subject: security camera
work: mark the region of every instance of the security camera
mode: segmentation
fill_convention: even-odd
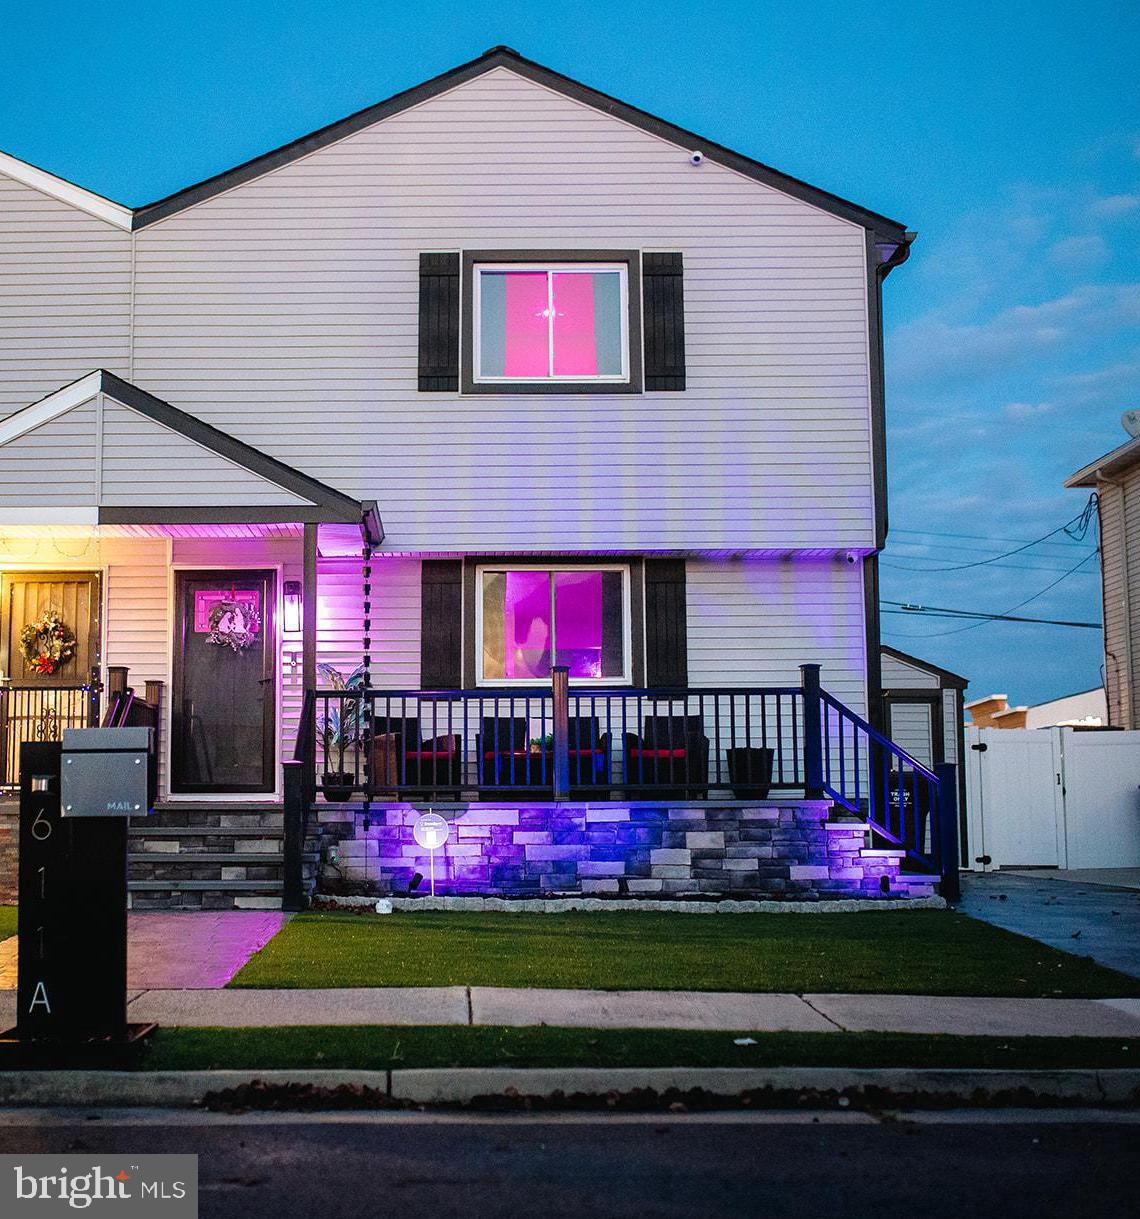
[[[690,162],[695,166],[700,165],[704,159],[703,153],[699,151],[693,151],[690,155]]]
[[[846,562],[850,565],[855,565],[858,561],[859,556],[855,552],[847,551],[844,556]]]

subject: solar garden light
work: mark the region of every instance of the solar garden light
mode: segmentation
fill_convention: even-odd
[[[413,835],[417,844],[429,851],[430,894],[434,899],[435,893],[434,855],[436,850],[447,842],[449,829],[447,821],[441,816],[429,810],[418,818],[413,827]]]

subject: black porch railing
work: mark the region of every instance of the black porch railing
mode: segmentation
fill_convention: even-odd
[[[772,792],[795,791],[807,798],[829,799],[864,819],[875,840],[905,852],[915,867],[942,873],[946,894],[951,870],[955,881],[957,818],[953,777],[929,770],[820,686],[819,665],[803,665],[800,686],[663,689],[569,687],[563,669],[548,687],[446,691],[354,689],[321,689],[306,693],[293,760],[286,763],[286,806],[294,810],[294,847],[299,860],[305,814],[321,792],[328,803],[368,800],[556,799],[765,798]]]
[[[729,687],[677,689],[569,689],[560,699],[551,687],[526,689],[442,691],[392,690],[316,690],[305,704],[296,760],[309,763],[313,785],[341,799],[357,794],[460,798],[460,794],[521,794],[607,798],[613,791],[630,796],[667,792],[699,797],[715,792],[752,796],[772,790],[797,790],[805,786],[800,687]]]
[[[97,682],[89,685],[52,686],[48,685],[22,686],[0,685],[0,772],[2,785],[10,788],[19,786],[19,763],[20,745],[25,742],[62,740],[63,729],[97,726],[99,722],[99,688]]]

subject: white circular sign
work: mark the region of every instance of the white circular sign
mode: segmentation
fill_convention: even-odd
[[[420,816],[415,823],[413,829],[413,834],[416,841],[421,847],[431,850],[439,848],[447,841],[449,830],[447,821],[440,815],[430,812]]]

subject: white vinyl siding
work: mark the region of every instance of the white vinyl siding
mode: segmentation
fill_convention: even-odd
[[[918,761],[929,768],[933,765],[933,706],[928,702],[895,702],[891,704],[888,728],[888,735],[892,741]]]
[[[861,567],[830,559],[720,561],[691,559],[686,564],[688,674],[689,686],[799,686],[801,663],[820,663],[822,686],[857,713],[866,715],[865,638]]]
[[[0,446],[0,506],[22,508],[76,506],[90,507],[259,506],[287,507],[310,504],[306,500],[103,394],[47,421]]]
[[[74,408],[0,447],[0,505],[12,508],[77,506],[92,507],[97,504],[97,406],[94,400]]]
[[[379,500],[391,548],[455,551],[862,547],[873,543],[864,230],[710,162],[693,168],[686,151],[501,68],[137,233],[134,373],[141,386],[351,495]],[[512,396],[417,393],[418,259],[421,250],[465,249],[676,249],[684,252],[688,381],[685,393]]]
[[[884,689],[910,689],[935,690],[939,688],[941,682],[936,674],[909,664],[890,654],[883,654],[881,662],[882,685]]]
[[[131,235],[70,205],[0,174],[0,418],[36,401],[97,368],[104,367],[123,376],[129,376]]]
[[[373,562],[371,684],[377,689],[417,689],[420,677],[421,561],[386,557]],[[360,559],[326,559],[318,563],[318,662],[334,665],[346,678],[361,661],[363,609]],[[319,687],[327,683],[318,678]]]
[[[139,413],[105,398],[102,446],[102,505],[164,506],[194,505],[205,506],[297,506],[309,502]]]
[[[1140,464],[1124,471],[1112,485],[1102,480],[1098,485],[1102,562],[1104,630],[1104,670],[1110,723],[1115,727],[1140,728]]]

